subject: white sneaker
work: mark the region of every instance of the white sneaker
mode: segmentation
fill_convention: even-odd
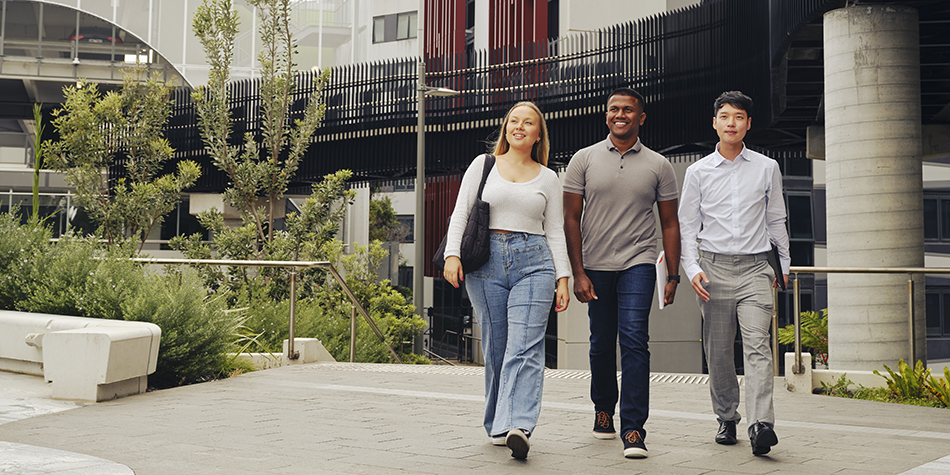
[[[517,459],[526,459],[530,446],[527,436],[523,430],[519,429],[511,429],[507,435],[506,440],[506,445],[511,451],[511,456]]]
[[[491,441],[492,445],[497,446],[505,446],[506,444],[506,435],[502,435],[500,436],[496,436],[491,438]]]

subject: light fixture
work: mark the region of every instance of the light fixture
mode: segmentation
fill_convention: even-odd
[[[426,96],[443,97],[455,96],[460,94],[460,92],[452,89],[440,87],[434,87],[422,86],[421,89],[423,89]]]
[[[78,57],[74,57],[72,61],[72,64],[75,65],[79,65],[80,63],[80,59]]]

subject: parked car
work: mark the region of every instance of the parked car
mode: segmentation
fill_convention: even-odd
[[[111,28],[88,27],[86,28],[80,28],[77,36],[76,30],[66,39],[69,41],[77,40],[81,42],[96,43],[105,43],[111,41],[117,44],[122,44],[123,40],[119,37],[112,38],[113,32]]]

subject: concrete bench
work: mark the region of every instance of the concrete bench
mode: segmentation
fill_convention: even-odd
[[[44,376],[46,380],[52,382],[52,395],[54,399],[86,401],[101,401],[146,392],[147,376],[156,370],[161,331],[158,326],[150,323],[18,312],[0,310],[0,370]]]

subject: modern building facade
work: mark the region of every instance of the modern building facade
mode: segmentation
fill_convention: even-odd
[[[907,1],[903,20],[873,16],[883,2],[831,0],[707,1],[604,1],[593,7],[577,0],[405,0],[295,2],[302,68],[334,66],[334,81],[327,93],[331,112],[299,172],[296,191],[302,193],[326,172],[345,167],[356,172],[359,197],[346,225],[345,239],[365,244],[370,184],[382,186],[406,224],[413,221],[415,154],[415,66],[420,56],[428,63],[427,84],[461,90],[457,98],[430,99],[427,114],[427,233],[405,240],[424,239],[430,254],[441,237],[452,197],[452,181],[485,146],[505,109],[518,100],[536,100],[548,116],[553,140],[552,167],[563,168],[575,149],[604,138],[603,103],[611,88],[629,84],[647,95],[647,122],[642,132],[644,143],[670,157],[681,183],[685,167],[711,150],[717,137],[709,124],[710,102],[724,89],[740,89],[753,96],[758,106],[749,145],[779,161],[783,171],[794,265],[856,265],[860,256],[866,265],[950,267],[950,181],[945,162],[950,161],[948,48],[940,36],[950,22],[950,1]],[[190,34],[190,20],[198,0],[117,2],[93,1],[51,2],[4,0],[0,81],[9,86],[0,97],[9,120],[4,123],[0,192],[10,190],[6,201],[27,190],[29,118],[23,114],[33,102],[56,104],[55,90],[83,75],[109,85],[118,82],[117,66],[137,58],[184,85],[201,85],[208,74],[200,47]],[[880,361],[861,353],[868,348],[888,359],[909,353],[906,303],[899,302],[891,287],[906,288],[906,282],[883,282],[873,292],[854,292],[863,281],[803,275],[803,309],[832,308],[832,323],[840,313],[833,352],[857,356],[838,359],[851,370],[859,359],[878,368]],[[682,285],[675,305],[655,311],[651,328],[654,371],[702,372],[699,309],[688,287]],[[950,279],[931,275],[917,280],[915,356],[950,358]],[[587,320],[585,306],[574,303],[567,313],[556,315],[549,330],[549,362],[564,369],[587,366]],[[235,78],[254,78],[254,9],[237,0],[242,17],[242,33],[233,74]],[[428,272],[425,306],[431,309],[465,309],[465,294],[450,290]],[[886,31],[889,39],[870,49],[869,35],[836,36],[835,22],[903,25]],[[191,199],[220,193],[221,183],[210,169]],[[165,229],[159,239],[189,229],[190,204],[179,208],[175,228]],[[916,109],[919,115],[902,119],[899,129],[886,111]],[[788,294],[780,293],[780,324],[784,325],[792,311]],[[68,40],[85,30],[106,36],[99,42]],[[60,178],[48,173],[44,179],[49,191],[64,191]],[[902,45],[895,66],[884,61],[893,44]],[[885,152],[873,162],[861,162],[876,155],[857,146],[863,142]],[[402,245],[402,259],[414,263],[413,245]],[[904,142],[897,146],[885,133],[899,130]],[[918,64],[900,63],[917,51]],[[837,293],[853,300],[835,301]],[[889,229],[888,238],[873,232]]]

